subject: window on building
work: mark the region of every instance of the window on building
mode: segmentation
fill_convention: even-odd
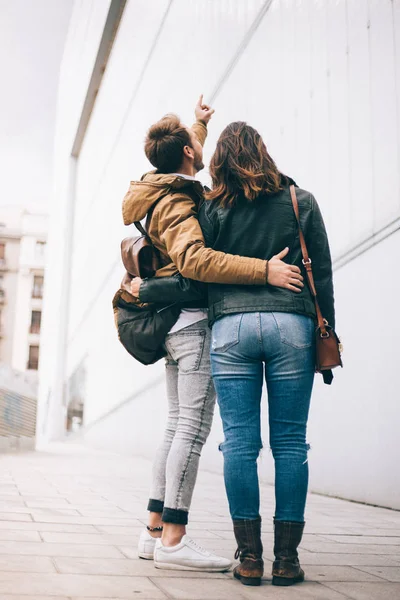
[[[31,320],[30,333],[34,334],[38,334],[40,333],[41,319],[41,311],[32,311]]]
[[[36,244],[35,251],[37,260],[38,259],[43,259],[45,255],[46,242],[41,241],[37,241]]]
[[[44,277],[42,276],[36,276],[35,274],[34,279],[32,294],[32,298],[42,298],[43,296],[43,291]]]
[[[39,346],[35,345],[31,345],[30,347],[29,345],[29,352],[28,369],[34,370],[38,370],[39,356]]]
[[[4,277],[1,273],[0,275],[0,289],[3,289],[4,285]]]
[[[5,243],[0,243],[0,266],[5,263]]]

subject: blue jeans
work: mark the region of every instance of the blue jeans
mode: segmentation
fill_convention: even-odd
[[[237,520],[259,518],[259,486],[257,468],[257,459],[262,445],[261,434],[260,411],[264,369],[268,395],[270,445],[275,463],[275,519],[281,521],[292,521],[303,522],[308,484],[308,473],[306,429],[314,377],[314,323],[312,319],[302,315],[280,312],[254,312],[228,315],[216,321],[213,327],[211,356],[212,370],[224,430],[225,440],[221,447],[224,458],[224,478],[232,519]]]

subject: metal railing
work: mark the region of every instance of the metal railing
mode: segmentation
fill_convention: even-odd
[[[13,450],[26,449],[33,449],[35,442],[37,403],[36,398],[30,398],[8,390],[0,388],[0,452]]]

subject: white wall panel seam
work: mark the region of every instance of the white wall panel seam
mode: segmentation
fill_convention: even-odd
[[[252,39],[255,32],[258,28],[263,20],[271,5],[273,0],[266,0],[245,35],[237,50],[211,94],[209,100],[210,104],[213,104],[219,93],[235,68],[238,61],[246,49]]]
[[[343,254],[333,260],[333,266],[335,272],[345,266],[370,250],[379,243],[390,237],[400,229],[400,217],[399,217],[372,234],[368,239],[364,239]]]
[[[347,104],[348,108],[347,115],[348,141],[348,154],[349,159],[348,181],[347,183],[349,191],[351,188],[352,154],[351,120],[350,109],[350,50],[349,27],[348,0],[345,0],[346,35],[346,62],[347,94]],[[352,198],[350,192],[350,232],[351,240],[353,237],[353,217],[354,215]]]
[[[105,275],[93,296],[89,299],[87,299],[87,308],[83,313],[78,323],[68,339],[67,345],[73,342],[76,335],[80,330],[82,326],[85,322],[88,316],[92,310],[93,302],[100,294],[106,283],[110,278],[112,274],[117,267],[121,265],[121,256],[119,251],[117,258]]]
[[[103,176],[104,175],[116,149],[121,135],[124,129],[125,124],[142,83],[149,63],[157,46],[158,40],[165,24],[173,2],[175,0],[169,0],[168,4],[160,24],[159,28],[158,28],[146,59],[134,90],[130,101],[124,114],[119,128],[115,137],[114,142],[111,148],[106,162],[104,166]],[[96,189],[93,194],[91,202],[88,205],[86,212],[81,221],[86,222],[89,216],[97,196],[97,192],[101,185],[104,177],[100,177],[97,183]]]
[[[400,91],[399,88],[400,80],[399,82],[400,74],[400,64],[397,64],[398,54],[398,44],[400,44],[400,39],[397,39],[396,33],[396,28],[395,12],[394,1],[392,0],[392,23],[394,55],[394,80],[396,100],[396,115],[397,137],[397,153],[398,171],[400,175],[400,128],[399,99],[399,95]],[[399,204],[398,208],[400,209],[400,196],[398,200]],[[398,33],[400,36],[400,32],[397,32]]]
[[[372,73],[371,41],[371,24],[370,5],[370,1],[368,0],[367,4],[368,8],[368,19],[367,23],[368,35],[368,48],[369,70],[369,100],[371,108],[370,115],[371,120],[370,125],[372,137],[371,150],[371,171],[373,175],[375,168],[375,156],[373,138],[373,110],[372,87],[372,83],[371,79]],[[374,176],[371,177],[372,199],[372,206],[373,224],[375,223],[376,217],[375,189],[375,180]]]
[[[146,384],[144,388],[142,387],[137,390],[132,394],[131,394],[109,410],[99,416],[91,422],[85,424],[83,429],[78,433],[77,437],[79,437],[83,434],[87,433],[91,428],[97,425],[111,416],[128,404],[135,401],[140,400],[144,393],[152,389],[157,387],[165,381],[165,374],[163,373],[156,378],[152,378],[152,380]]]

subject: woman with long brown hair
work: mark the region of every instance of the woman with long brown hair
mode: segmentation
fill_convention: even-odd
[[[304,573],[299,564],[297,549],[302,538],[308,481],[306,429],[315,369],[314,331],[315,327],[315,306],[307,285],[297,294],[292,289],[269,286],[255,287],[211,283],[208,287],[209,319],[212,326],[212,370],[225,436],[223,446],[225,483],[240,559],[233,575],[248,585],[260,585],[263,569],[257,460],[261,447],[260,406],[264,376],[267,384],[269,416],[269,439],[275,463],[275,496],[273,585],[291,585],[304,579]],[[210,170],[213,185],[201,210],[199,218],[207,245],[217,250],[244,256],[268,259],[286,246],[288,263],[302,268],[302,256],[297,225],[289,188],[295,182],[279,171],[258,132],[244,122],[233,122],[222,133],[211,161]],[[300,212],[300,220],[313,263],[314,277],[322,312],[334,328],[334,303],[331,260],[327,236],[320,210],[312,194],[297,187],[296,191]]]

